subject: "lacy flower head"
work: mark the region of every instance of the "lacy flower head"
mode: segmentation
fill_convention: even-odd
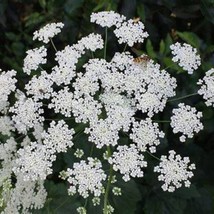
[[[111,157],[108,159],[109,163],[113,165],[113,169],[116,171],[119,171],[123,176],[124,181],[129,181],[130,179],[130,177],[143,177],[144,174],[142,168],[147,167],[147,163],[148,162],[144,161],[144,157],[143,155],[139,153],[139,151],[135,145],[131,143],[130,147],[126,146],[119,146],[117,147],[117,151],[113,153]]]
[[[179,107],[172,110],[173,115],[171,118],[171,122],[170,124],[173,129],[173,132],[176,133],[181,132],[182,134],[181,138],[180,136],[180,141],[185,143],[186,137],[191,138],[193,137],[194,133],[198,133],[199,131],[203,129],[203,125],[200,121],[202,114],[201,112],[197,112],[196,108],[190,106],[183,103],[181,103],[177,106]]]
[[[77,191],[82,197],[86,198],[90,195],[88,194],[91,193],[95,196],[100,196],[102,192],[102,188],[103,186],[102,182],[106,180],[106,175],[103,170],[101,162],[97,159],[94,159],[90,157],[86,161],[82,160],[78,163],[74,163],[72,169],[67,169],[67,179],[70,184],[70,186],[68,190],[69,194],[75,194]]]
[[[36,70],[38,69],[40,64],[45,64],[47,61],[46,57],[47,55],[47,49],[43,46],[39,47],[41,48],[35,48],[26,52],[27,54],[27,55],[24,60],[23,72],[27,73],[28,75],[30,74],[32,70]]]
[[[59,33],[60,33],[62,28],[63,28],[64,24],[60,22],[56,23],[51,23],[46,25],[42,28],[39,30],[34,32],[33,40],[38,39],[40,41],[45,42],[43,43],[48,43],[50,40],[52,38]]]
[[[91,22],[94,23],[95,23],[103,27],[107,27],[109,28],[113,26],[117,26],[117,27],[121,25],[122,22],[126,19],[125,16],[119,14],[113,11],[101,11],[103,12],[93,13],[91,15]]]
[[[198,90],[198,94],[203,95],[203,98],[206,100],[205,103],[207,106],[213,106],[214,108],[214,69],[210,69],[210,70],[206,72],[206,74],[203,79],[200,79],[197,84],[200,85],[200,89]]]
[[[114,30],[114,32],[117,38],[118,38],[118,42],[121,44],[122,43],[128,44],[131,48],[134,44],[135,43],[143,43],[145,38],[149,37],[148,36],[148,33],[143,29],[145,28],[143,23],[139,21],[138,22],[134,22],[136,21],[130,19],[130,20],[127,21],[122,23],[122,25]]]
[[[201,59],[199,55],[197,54],[197,50],[190,45],[185,43],[183,45],[177,42],[177,43],[171,45],[170,47],[174,56],[171,61],[178,62],[179,66],[180,66],[186,71],[190,74],[192,74],[194,70],[198,69],[198,68],[201,64]]]
[[[130,134],[130,138],[136,143],[138,148],[142,151],[146,151],[147,147],[148,147],[151,153],[157,152],[156,151],[156,145],[157,147],[160,143],[160,142],[159,138],[163,138],[164,137],[164,133],[158,129],[158,124],[156,123],[152,123],[152,120],[149,118],[145,119],[147,120],[142,120],[139,122],[133,122],[132,133]]]
[[[176,155],[176,151],[171,150],[168,157],[163,155],[160,160],[160,164],[154,168],[154,172],[155,172],[159,173],[158,180],[164,182],[163,186],[162,184],[162,189],[165,191],[174,192],[176,188],[179,188],[184,184],[185,187],[190,187],[191,182],[190,184],[189,178],[193,177],[193,172],[191,171],[195,169],[195,164],[189,164],[190,161],[188,157],[184,157],[183,160],[180,155]]]

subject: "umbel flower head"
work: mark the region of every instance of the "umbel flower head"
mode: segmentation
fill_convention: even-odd
[[[82,197],[86,198],[89,196],[89,192],[95,196],[100,196],[102,192],[102,188],[103,186],[102,182],[106,179],[106,175],[103,170],[101,162],[97,159],[94,159],[90,157],[88,157],[87,162],[83,160],[82,160],[78,163],[74,163],[72,169],[67,169],[67,179],[70,184],[70,186],[68,190],[69,194],[75,194],[77,191]]]
[[[198,94],[203,95],[203,98],[206,100],[205,103],[207,106],[213,106],[214,108],[214,70],[213,68],[211,69],[210,70],[206,72],[206,74],[203,79],[200,79],[197,84],[200,85],[200,89],[198,90]]]
[[[174,56],[171,61],[178,62],[179,66],[180,66],[190,74],[193,74],[193,71],[197,69],[201,64],[201,59],[197,52],[196,48],[194,48],[190,45],[185,43],[183,44],[176,42],[176,43],[171,45],[170,47]]]
[[[60,22],[56,23],[51,23],[44,26],[44,27],[39,30],[34,32],[33,40],[39,39],[38,40],[43,42],[45,43],[48,43],[52,37],[53,38],[56,35],[61,32],[61,30],[64,26],[64,24]]]
[[[176,188],[179,188],[184,184],[185,187],[190,187],[191,182],[190,184],[189,178],[193,177],[193,172],[191,171],[195,169],[195,164],[189,164],[190,161],[188,157],[184,157],[183,160],[180,155],[176,155],[176,152],[173,150],[171,150],[168,157],[163,155],[160,160],[160,164],[154,168],[154,172],[155,172],[159,173],[158,180],[164,182],[163,186],[162,184],[162,189],[165,191],[174,192]]]
[[[197,112],[196,108],[190,106],[183,103],[178,104],[178,108],[173,109],[172,114],[173,112],[173,116],[171,118],[171,122],[170,124],[173,129],[173,132],[176,133],[181,132],[182,134],[181,138],[180,136],[180,141],[185,143],[186,137],[191,138],[192,138],[194,133],[198,133],[199,131],[203,129],[203,125],[200,121],[201,116],[202,118],[202,114],[201,112]]]

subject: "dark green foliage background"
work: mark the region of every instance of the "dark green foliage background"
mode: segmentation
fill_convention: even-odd
[[[169,45],[177,40],[189,43],[198,49],[202,58],[202,67],[192,75],[188,75],[175,64],[168,71],[177,78],[178,84],[177,97],[197,92],[198,88],[196,83],[199,78],[203,77],[206,71],[213,67],[214,61],[214,0],[98,0],[24,0],[0,0],[0,66],[3,70],[14,69],[18,71],[19,78],[26,77],[21,71],[26,50],[36,47],[40,43],[31,41],[33,32],[42,26],[50,22],[61,21],[65,23],[63,33],[53,40],[59,49],[68,44],[72,44],[83,36],[96,31],[103,33],[100,28],[88,22],[91,12],[105,10],[114,10],[125,15],[129,18],[140,17],[145,24],[151,38],[143,45],[137,45],[130,50],[137,56],[145,52],[152,58],[159,62],[163,68],[172,65],[169,53]],[[122,187],[123,193],[122,197],[110,197],[110,202],[115,208],[115,214],[207,214],[214,214],[214,111],[212,107],[206,107],[201,97],[197,95],[180,101],[169,102],[164,112],[154,118],[158,120],[169,120],[171,109],[181,102],[194,106],[203,113],[204,130],[185,143],[179,143],[179,135],[174,135],[168,123],[160,123],[160,127],[166,134],[166,139],[162,141],[157,151],[157,155],[166,154],[169,149],[174,149],[183,156],[189,156],[191,161],[196,163],[197,169],[190,188],[182,188],[173,193],[166,193],[161,190],[161,185],[157,180],[157,175],[152,172],[153,166],[157,164],[156,160],[149,156],[147,157],[149,165],[145,172],[145,178],[125,183],[120,180],[118,185]],[[77,161],[73,156],[74,149],[70,149],[67,154],[60,154],[54,166],[55,173],[49,177],[46,186],[49,192],[45,208],[34,213],[55,213],[59,214],[76,213],[76,207],[84,205],[85,201],[77,196],[67,197],[67,186],[58,177],[58,172]],[[90,152],[90,147],[85,136],[83,134],[76,137],[76,142]],[[101,214],[103,210],[99,207],[95,209],[90,202],[86,205],[90,214]],[[120,46],[112,42],[108,47],[108,55],[112,56],[115,50],[123,50]],[[121,133],[122,142],[127,142],[127,138]],[[76,129],[81,130],[84,126],[80,124]],[[109,39],[114,39],[110,33]],[[74,122],[70,121],[71,125],[74,126]]]

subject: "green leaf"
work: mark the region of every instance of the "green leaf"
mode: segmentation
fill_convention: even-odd
[[[25,27],[34,27],[35,25],[40,23],[44,21],[43,20],[46,18],[40,14],[41,13],[36,12],[34,13],[33,13],[26,18],[27,20],[25,24]]]
[[[42,8],[45,9],[46,5],[46,0],[39,0],[39,3]]]
[[[162,54],[163,55],[165,51],[165,44],[163,40],[161,40],[160,45],[159,51],[161,55]]]
[[[157,191],[150,194],[146,199],[144,208],[145,214],[166,214],[164,213],[171,214],[183,214],[186,206],[186,201],[180,198],[174,197],[174,193],[162,192]]]
[[[46,184],[46,188],[48,192],[47,200],[45,204],[44,208],[43,208],[39,210],[35,210],[34,209],[33,214],[45,214],[49,213],[56,214],[74,214],[78,213],[76,211],[77,207],[82,206],[82,205],[78,199],[77,196],[68,196],[67,190],[67,186],[66,185],[62,183],[56,184],[55,183],[51,181],[47,181]]]
[[[144,210],[145,214],[164,214],[164,202],[162,201],[158,198],[154,196],[152,197],[147,198],[145,203]]]
[[[178,32],[177,30],[177,35],[186,42],[194,47],[198,49],[200,48],[200,44],[201,42],[199,37],[195,34],[191,32]]]
[[[191,188],[186,188],[184,187],[176,190],[174,194],[175,194],[176,197],[179,197],[185,199],[197,198],[200,197],[200,194],[195,186],[195,185],[192,184],[190,187]]]
[[[140,18],[144,23],[146,18],[145,15],[145,9],[144,4],[139,4],[137,8],[137,13]]]
[[[169,33],[168,33],[166,38],[165,41],[165,54],[166,56],[169,52],[170,54],[171,49],[170,51],[170,46],[173,42],[171,37]]]
[[[116,196],[112,194],[111,193],[110,203],[115,209],[115,210],[114,214],[122,214],[120,213],[126,214],[130,214],[135,213],[136,207],[137,207],[137,203],[141,200],[141,195],[138,187],[136,183],[132,180],[128,182],[124,182],[123,180],[116,182],[117,185],[116,186],[120,187],[122,191],[122,195],[120,196]]]
[[[171,58],[169,57],[165,57],[164,56],[163,61],[165,65],[165,68],[169,68],[174,70],[178,72],[179,73],[184,72],[184,71],[177,63],[173,62]]]
[[[15,41],[19,41],[20,39],[20,35],[18,35],[12,32],[6,32],[5,35],[8,40]]]
[[[156,54],[152,45],[152,44],[151,40],[148,39],[146,43],[146,50],[148,54],[151,58],[156,58]]]

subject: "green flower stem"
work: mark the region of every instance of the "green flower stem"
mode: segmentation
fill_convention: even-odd
[[[94,60],[94,54],[92,50],[91,52],[91,56]]]
[[[56,46],[55,45],[52,39],[50,39],[52,45],[55,51],[57,52]]]
[[[62,119],[63,118],[58,118],[54,119],[53,117],[53,119],[49,118],[46,118],[45,121],[53,121],[62,120]],[[76,118],[64,118],[63,120],[74,120]]]
[[[104,51],[104,59],[106,59],[107,45],[108,33],[108,29],[106,26],[105,31],[105,38]]]
[[[172,121],[164,120],[153,120],[153,122],[158,123],[170,123]]]
[[[108,208],[107,210],[108,201],[108,197],[111,183],[113,175],[113,166],[111,165],[110,167],[108,181],[107,186],[105,191],[104,200],[104,205],[103,214],[108,214]],[[108,152],[108,156],[109,156],[111,155],[111,151],[109,145],[107,148]]]
[[[125,52],[127,47],[127,42],[126,45],[124,47],[123,52]]]
[[[86,210],[86,208],[88,201],[88,196],[85,201],[84,207]]]
[[[147,153],[154,158],[159,161],[162,161],[160,159],[148,151],[145,152]]]
[[[198,95],[198,93],[193,93],[188,95],[187,95],[173,99],[166,101],[169,102],[175,101],[187,98],[193,96]]]

